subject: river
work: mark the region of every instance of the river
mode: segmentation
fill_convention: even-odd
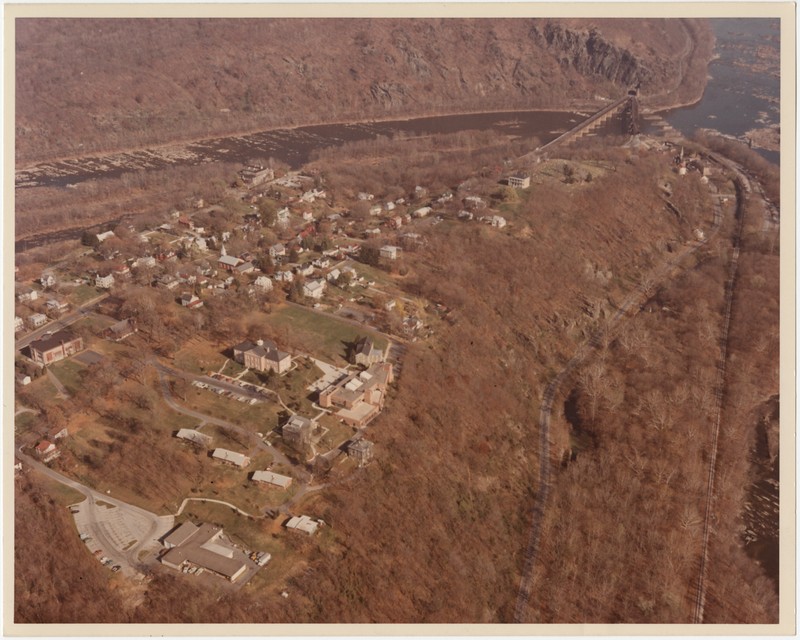
[[[711,19],[716,41],[715,53],[718,57],[709,65],[709,79],[702,100],[694,105],[667,111],[663,117],[676,129],[688,136],[697,128],[709,128],[744,141],[749,130],[765,128],[780,121],[779,39],[779,21],[775,19]],[[779,152],[753,147],[770,162],[779,164]]]

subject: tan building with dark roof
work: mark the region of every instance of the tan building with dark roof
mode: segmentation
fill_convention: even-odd
[[[291,365],[291,355],[279,350],[275,342],[268,340],[259,340],[254,343],[247,341],[233,347],[234,360],[247,367],[262,372],[270,370],[280,374],[288,370]]]
[[[60,360],[71,356],[83,350],[84,346],[83,339],[67,330],[62,330],[49,335],[47,334],[40,339],[31,342],[29,348],[32,361],[47,365]]]
[[[187,521],[182,524],[163,540],[163,544],[168,550],[161,558],[162,564],[180,571],[186,565],[201,567],[233,582],[243,575],[248,567],[247,559],[242,552],[223,539],[223,528],[205,522],[199,526]]]

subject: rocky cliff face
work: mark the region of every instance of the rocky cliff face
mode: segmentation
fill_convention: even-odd
[[[135,147],[182,138],[203,137],[276,126],[487,110],[561,108],[590,101],[596,96],[616,97],[636,83],[651,91],[680,85],[694,32],[678,20],[408,19],[144,20],[17,20],[17,147],[19,160],[86,153],[96,149]]]
[[[605,39],[600,31],[594,28],[586,32],[574,31],[552,22],[547,22],[543,28],[535,24],[531,31],[532,39],[559,59],[562,68],[571,68],[587,78],[594,76],[603,78],[619,86],[630,86],[641,83],[646,84],[653,78],[653,72],[646,67],[644,62],[629,51],[618,47]]]

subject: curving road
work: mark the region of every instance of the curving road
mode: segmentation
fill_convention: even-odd
[[[90,550],[101,549],[101,555],[107,556],[122,567],[121,571],[128,576],[143,572],[147,563],[139,557],[160,547],[159,539],[175,525],[173,515],[161,516],[103,493],[97,491],[50,468],[24,453],[21,446],[17,451],[17,457],[41,474],[75,490],[84,495],[86,499],[72,508],[78,510],[74,515],[79,532],[88,534],[92,539],[86,542]]]

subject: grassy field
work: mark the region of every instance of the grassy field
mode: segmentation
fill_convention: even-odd
[[[30,473],[35,473],[37,477],[37,482],[41,484],[56,503],[65,507],[69,505],[81,502],[85,499],[85,496],[79,492],[71,488],[34,471]]]
[[[229,398],[209,390],[190,387],[185,400],[177,400],[184,406],[218,419],[228,421],[240,426],[263,433],[272,429],[278,424],[278,415],[281,410],[279,405],[269,402],[262,402],[252,405]]]
[[[387,341],[381,336],[363,328],[357,327],[305,308],[287,305],[278,309],[267,318],[269,323],[287,332],[290,340],[296,341],[311,355],[338,365],[346,364],[347,346],[361,336],[370,335],[379,348],[385,348]]]
[[[82,374],[86,367],[73,359],[65,359],[50,365],[50,370],[56,377],[67,389],[70,393],[74,395],[80,392],[83,388]]]
[[[15,416],[14,420],[15,428],[15,432],[23,432],[31,428],[37,422],[37,414],[29,412],[25,412]]]
[[[175,366],[188,372],[199,374],[218,371],[225,362],[226,358],[222,353],[224,347],[199,338],[195,338],[186,342],[175,355],[174,360]],[[229,362],[226,366],[226,374],[233,375],[234,369]]]
[[[76,287],[69,295],[69,301],[78,306],[100,295],[100,290],[93,286],[83,284]]]

